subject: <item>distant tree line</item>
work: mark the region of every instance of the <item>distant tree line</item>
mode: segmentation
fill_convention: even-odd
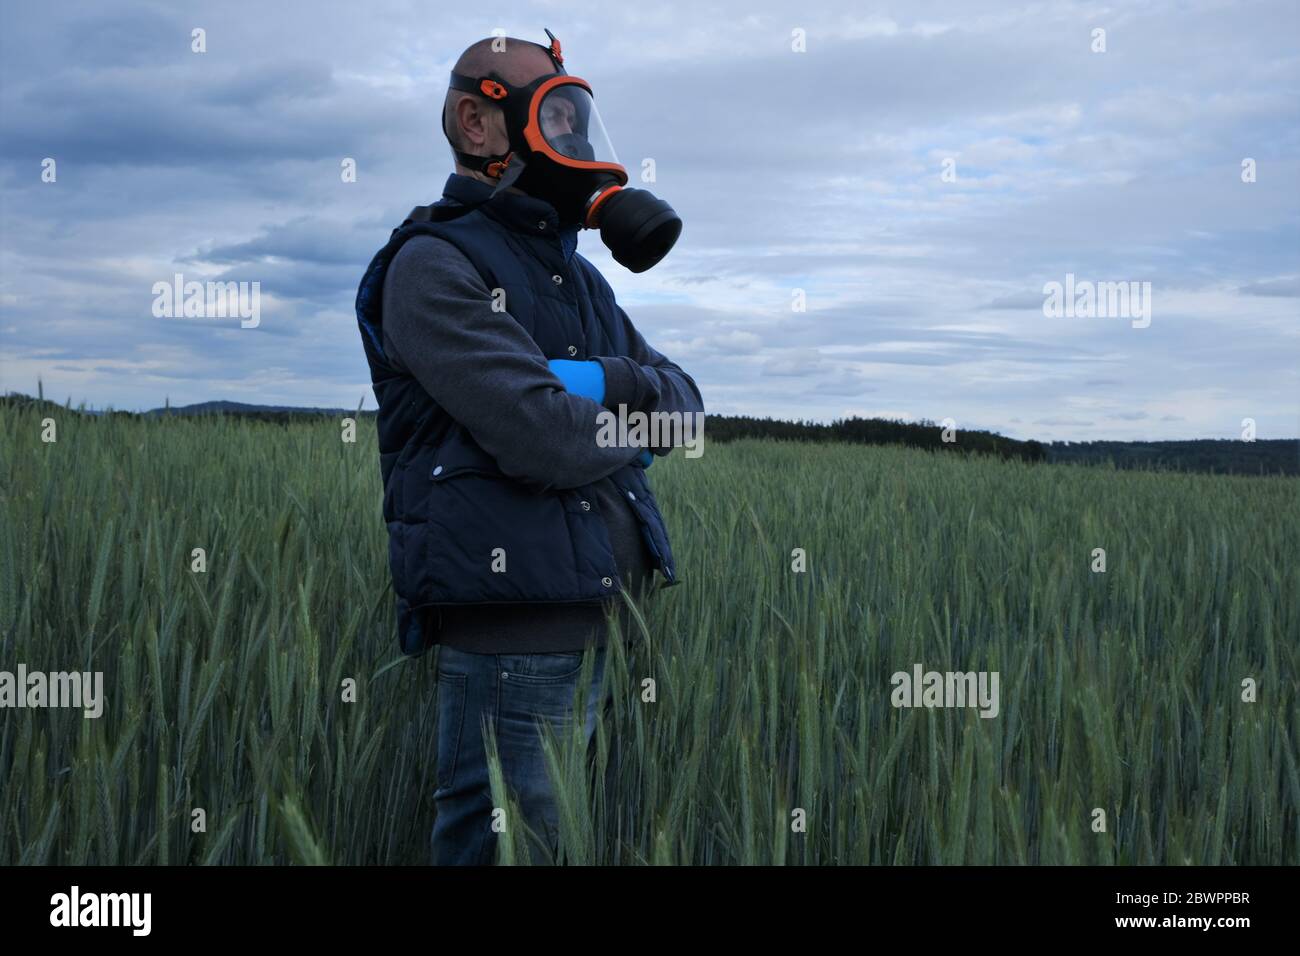
[[[1122,469],[1149,469],[1243,475],[1300,475],[1300,439],[1242,441],[1208,439],[1148,442],[1097,441],[1044,443],[1012,439],[989,431],[954,429],[952,442],[945,442],[943,425],[927,420],[915,423],[855,416],[826,423],[709,414],[704,429],[705,441],[727,442],[746,438],[814,442],[895,445],[966,454],[976,453],[1027,461],[1111,466]],[[77,410],[94,415],[140,417],[226,415],[284,425],[319,416],[358,416],[358,411],[342,409],[300,409],[208,401],[198,405],[159,408],[143,413]],[[39,406],[53,410],[75,410],[71,406],[14,393],[0,397],[0,408]],[[359,418],[374,417],[374,410],[360,411]]]
[[[828,424],[806,421],[796,422],[745,416],[710,415],[706,419],[704,431],[705,441],[728,441],[746,438],[760,438],[818,442],[837,442],[859,444],[893,444],[932,450],[965,453],[980,453],[1029,461],[1047,461],[1046,451],[1041,442],[1016,440],[987,431],[955,429],[950,433],[953,440],[945,443],[943,425],[928,420],[912,423],[874,418],[853,417],[836,420]]]
[[[1048,445],[1048,460],[1054,463],[1109,464],[1121,469],[1139,468],[1226,474],[1263,475],[1300,475],[1300,439],[1254,440],[1199,439],[1194,440],[1147,442],[1093,441],[1087,442],[1053,442]]]

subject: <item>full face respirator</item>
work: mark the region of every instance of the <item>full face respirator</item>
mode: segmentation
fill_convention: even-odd
[[[597,230],[616,261],[636,274],[650,269],[670,251],[681,232],[682,221],[669,204],[643,189],[627,188],[628,174],[615,155],[594,102],[590,83],[566,73],[559,41],[547,30],[551,46],[543,47],[556,67],[556,73],[543,75],[524,86],[512,86],[495,72],[476,78],[452,71],[449,87],[486,98],[502,108],[509,140],[508,153],[481,157],[453,148],[458,162],[497,181],[488,200],[511,185],[554,206],[562,224]]]

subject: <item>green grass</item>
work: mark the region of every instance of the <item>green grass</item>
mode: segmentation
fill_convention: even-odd
[[[649,473],[668,520],[683,584],[654,595],[644,608],[646,649],[629,675],[619,652],[609,661],[618,710],[597,732],[601,765],[616,734],[626,750],[614,787],[592,787],[574,739],[554,742],[567,859],[600,863],[1225,863],[1300,864],[1300,706],[1300,481],[1292,478],[1232,478],[1021,464],[880,447],[810,446],[746,441],[659,461]],[[433,818],[435,657],[409,661],[397,654],[372,420],[359,423],[357,444],[342,444],[337,422],[318,420],[282,427],[232,419],[139,421],[58,414],[58,443],[41,444],[38,412],[5,412],[0,436],[0,670],[103,670],[107,700],[102,718],[87,721],[78,710],[0,710],[0,863],[425,863]],[[1002,713],[990,720],[969,710],[892,708],[889,676],[918,662],[933,670],[998,670]],[[513,832],[502,856],[523,861],[524,842]],[[807,549],[808,572],[791,572],[791,549]],[[1089,571],[1094,547],[1107,549],[1107,573]],[[194,547],[207,549],[207,573],[189,570]],[[656,679],[657,703],[640,702],[644,676]],[[1258,681],[1258,702],[1240,700],[1245,677]],[[341,701],[343,679],[356,679],[357,703]],[[1107,811],[1107,832],[1092,832],[1094,807]],[[207,832],[191,831],[193,809],[206,810]],[[807,832],[791,832],[794,809],[805,811]]]

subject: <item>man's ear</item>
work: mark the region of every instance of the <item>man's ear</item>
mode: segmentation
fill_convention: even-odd
[[[473,146],[482,146],[485,142],[487,137],[486,118],[482,109],[474,97],[466,95],[461,97],[455,108],[455,116],[462,138],[469,144]]]

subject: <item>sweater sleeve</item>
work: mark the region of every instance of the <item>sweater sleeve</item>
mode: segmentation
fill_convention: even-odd
[[[626,404],[629,411],[679,413],[686,417],[704,413],[702,396],[693,378],[680,367],[648,344],[622,308],[616,305],[616,310],[629,345],[629,355],[596,357],[604,369],[606,386],[604,404],[615,411],[620,404]],[[652,451],[659,455],[669,454],[671,447],[653,447]]]
[[[383,342],[391,362],[412,375],[430,396],[488,452],[506,475],[539,483],[543,487],[574,487],[596,481],[633,460],[640,453],[636,447],[601,447],[596,441],[602,405],[566,390],[531,337],[507,311],[494,311],[492,294],[472,264],[453,244],[429,235],[408,239],[390,263],[383,290]]]

